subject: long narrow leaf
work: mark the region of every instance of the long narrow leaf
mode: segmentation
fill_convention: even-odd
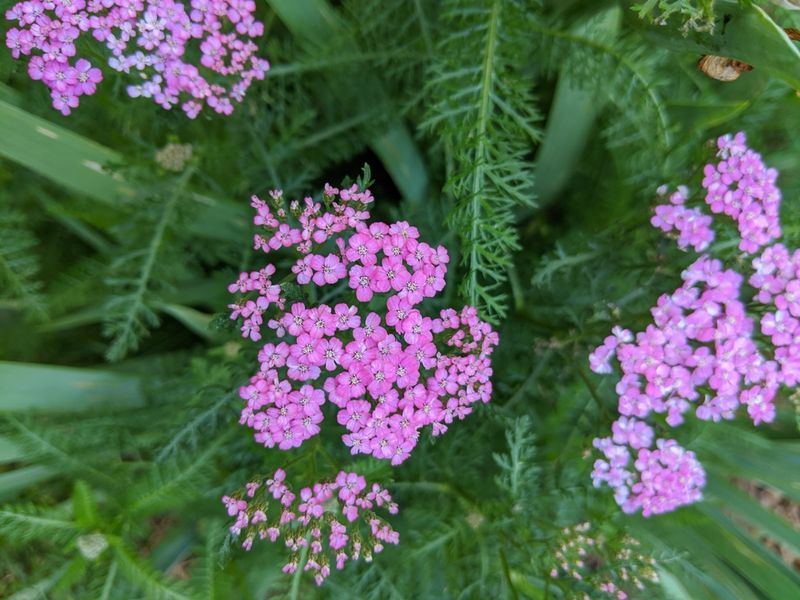
[[[397,187],[408,201],[418,204],[424,201],[428,185],[428,176],[424,161],[410,133],[402,121],[397,117],[393,117],[385,130],[371,138],[370,145],[388,171]],[[270,4],[279,17],[297,38],[308,43],[317,44],[336,35],[344,25],[326,0],[269,0]],[[374,75],[364,74],[370,81],[362,81],[356,88],[348,84],[343,86],[334,95],[346,102],[347,94],[360,93],[365,89],[375,88],[380,89],[380,83]]]
[[[73,368],[26,363],[0,362],[0,412],[43,410],[54,412],[75,412],[97,407],[116,408],[140,406],[145,402],[138,377],[106,370]]]
[[[69,130],[33,115],[6,102],[0,101],[0,151],[1,155],[57,182],[74,191],[104,202],[112,202],[117,196],[134,196],[135,190],[104,169],[105,165],[121,162],[121,158],[117,153]]]

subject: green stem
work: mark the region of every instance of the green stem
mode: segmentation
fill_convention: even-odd
[[[506,556],[504,550],[500,547],[499,554],[504,577],[508,586],[511,597],[515,600],[519,600],[519,596],[517,591],[512,581],[509,567]]]
[[[528,388],[539,376],[544,367],[547,365],[552,354],[552,349],[548,348],[532,370],[528,377],[512,395],[509,399],[501,408],[508,412],[510,411],[511,407],[524,397],[524,393]],[[528,406],[528,410],[536,422],[541,422],[538,412],[533,404]]]
[[[499,19],[500,1],[495,0],[492,5],[480,86],[481,92],[477,120],[475,164],[470,193],[470,210],[472,225],[469,237],[469,272],[466,290],[470,304],[478,306],[478,286],[477,277],[478,249],[477,244],[479,224],[482,220],[480,216],[485,175],[485,161],[487,157],[486,140],[492,104],[493,78],[495,55],[497,40],[497,23]]]
[[[317,451],[322,454],[331,465],[337,470],[341,470],[341,466],[337,460],[333,456],[325,447],[318,436]]]
[[[584,371],[579,366],[575,366],[575,371],[586,386],[592,398],[603,415],[604,417],[609,418],[611,416],[608,410],[605,406],[596,388]]]
[[[122,359],[129,349],[126,347],[128,336],[134,331],[137,318],[145,304],[145,295],[147,291],[154,266],[166,232],[177,203],[197,168],[195,165],[191,165],[180,177],[177,182],[174,191],[165,204],[147,249],[145,260],[136,283],[136,288],[129,307],[126,312],[124,323],[119,329],[115,339],[108,351],[108,359],[113,360]]]
[[[297,568],[293,574],[291,587],[289,596],[289,600],[298,600],[299,596],[300,586],[304,567],[306,562],[309,546],[307,545],[302,548],[300,558],[298,562]]]
[[[108,600],[112,592],[118,566],[116,559],[111,564],[101,593],[100,600]]]
[[[507,272],[514,302],[514,307],[516,311],[522,311],[525,307],[525,302],[521,284],[519,278],[515,265],[512,263],[507,268]]]

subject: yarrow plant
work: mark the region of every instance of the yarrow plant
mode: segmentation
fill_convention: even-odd
[[[475,402],[489,402],[492,393],[490,356],[499,338],[489,325],[479,319],[475,308],[443,309],[436,318],[427,317],[416,307],[443,289],[449,257],[445,247],[433,247],[420,240],[418,230],[405,222],[367,224],[372,195],[356,185],[341,190],[327,185],[320,203],[310,198],[286,203],[281,191],[273,191],[268,202],[253,197],[254,223],[269,233],[255,235],[255,247],[267,253],[284,248],[293,249],[298,256],[289,276],[302,286],[350,288],[351,301],[310,306],[303,302],[287,302],[282,286],[272,281],[277,269],[271,263],[256,272],[242,273],[228,291],[247,294],[232,306],[231,319],[242,318],[242,336],[260,341],[265,320],[275,339],[263,345],[259,353],[260,369],[239,392],[246,402],[240,422],[255,431],[255,440],[269,448],[292,449],[319,433],[323,417],[322,406],[329,402],[337,407],[337,421],[348,431],[342,438],[353,454],[363,453],[398,464],[406,460],[418,442],[421,428],[431,425],[433,436],[443,434],[454,420],[466,418]]]
[[[653,557],[642,554],[638,540],[626,536],[617,550],[609,551],[603,536],[592,533],[590,523],[584,522],[561,530],[556,546],[552,554],[555,563],[549,574],[552,579],[571,581],[572,587],[587,589],[592,593],[577,592],[566,597],[587,600],[591,598],[605,598],[617,600],[627,600],[645,591],[646,587],[659,581],[658,573],[655,569],[656,562]]]
[[[744,133],[719,137],[717,161],[705,166],[702,184],[706,203],[713,214],[729,216],[735,223],[741,252],[750,257],[751,274],[747,282],[756,290],[756,302],[772,308],[760,317],[761,338],[740,294],[746,276],[705,253],[682,273],[683,285],[671,294],[663,294],[651,310],[653,322],[637,335],[618,326],[590,356],[590,366],[596,373],[612,373],[611,360],[616,358],[622,374],[616,387],[620,417],[613,423],[611,437],[594,440],[594,446],[604,455],[594,463],[593,485],[607,484],[615,490],[615,499],[625,512],[641,511],[644,516],[666,512],[701,499],[706,474],[693,453],[681,447],[675,439],[657,439],[649,420],[664,414],[667,427],[679,427],[692,407],[700,420],[732,419],[742,405],[755,425],[775,418],[774,398],[781,385],[796,386],[800,372],[800,251],[790,252],[782,243],[773,243],[781,234],[779,218],[780,190],[776,187],[777,171],[766,167],[759,154],[747,147]],[[714,237],[710,219],[697,208],[684,207],[690,193],[684,185],[669,196],[669,204],[657,205],[652,225],[675,236],[681,249],[707,250]],[[660,198],[666,195],[665,187],[659,189]]]
[[[340,471],[333,481],[317,483],[301,489],[298,497],[287,484],[285,471],[279,468],[273,476],[265,481],[259,478],[246,484],[243,491],[232,497],[224,496],[222,500],[230,516],[235,517],[235,522],[229,529],[234,536],[244,535],[243,547],[249,551],[256,539],[276,542],[281,536],[292,554],[282,569],[284,573],[293,573],[299,568],[313,572],[318,586],[329,576],[332,564],[341,570],[349,559],[371,562],[374,554],[380,553],[386,544],[399,544],[399,534],[372,510],[380,507],[390,514],[396,514],[398,509],[388,492],[377,484],[368,485],[364,477],[352,472]],[[303,565],[300,552],[308,547],[308,557]]]
[[[193,0],[188,4],[171,0],[27,0],[16,4],[6,12],[6,19],[17,24],[6,32],[6,44],[15,59],[28,55],[28,73],[32,79],[42,81],[50,90],[54,108],[67,116],[78,106],[80,97],[94,94],[103,77],[102,71],[85,58],[78,57],[78,42],[82,33],[88,32],[110,52],[108,66],[117,71],[135,76],[137,82],[127,87],[129,96],[149,98],[167,110],[179,104],[189,118],[195,118],[205,105],[226,116],[233,111],[235,102],[241,102],[253,80],[262,79],[269,68],[269,62],[256,56],[258,48],[253,40],[263,34],[263,24],[254,18],[255,2],[251,0]]]
[[[254,224],[263,230],[254,237],[255,248],[267,253],[288,249],[296,257],[289,273],[276,283],[276,265],[269,264],[257,271],[242,273],[227,289],[241,297],[231,306],[231,319],[241,319],[242,336],[258,343],[266,326],[271,338],[258,352],[259,370],[239,392],[245,403],[239,423],[254,430],[257,443],[287,451],[321,432],[324,404],[336,406],[337,422],[347,430],[341,439],[353,454],[368,454],[396,465],[407,459],[418,442],[422,428],[430,425],[434,436],[444,433],[452,422],[470,415],[474,402],[489,402],[492,393],[490,357],[499,338],[489,325],[479,319],[474,307],[441,310],[436,318],[425,316],[417,307],[444,288],[449,256],[444,246],[433,247],[420,240],[418,230],[406,222],[368,223],[373,196],[365,184],[341,188],[326,185],[321,199],[286,200],[281,190],[272,191],[266,201],[253,196]],[[369,511],[374,504],[398,511],[387,492],[374,483],[370,492],[363,477],[341,471],[333,482],[317,484],[300,492],[302,504],[291,510],[296,498],[284,483],[285,473],[280,469],[267,484],[269,492],[286,507],[277,523],[268,526],[265,508],[236,496],[223,498],[231,516],[237,516],[232,533],[248,530],[243,546],[249,550],[255,535],[275,541],[282,527],[287,528],[287,545],[295,554],[283,570],[293,572],[298,566],[298,550],[310,543],[311,555],[304,568],[313,570],[318,584],[330,573],[329,559],[321,555],[325,535],[338,567],[362,553],[367,561],[387,543],[397,544],[399,535]],[[338,286],[324,296],[342,295],[343,303],[311,305],[287,299],[291,278],[314,299],[317,287]],[[363,512],[371,533],[367,544],[334,516],[339,511],[353,524]],[[246,495],[252,499],[260,483],[248,483]]]

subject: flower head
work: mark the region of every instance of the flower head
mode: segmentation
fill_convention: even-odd
[[[232,308],[231,319],[241,319],[242,335],[260,341],[265,323],[280,344],[269,341],[259,355],[260,369],[239,392],[245,402],[241,422],[254,430],[256,441],[270,448],[293,449],[320,431],[322,419],[321,405],[330,400],[338,409],[337,422],[347,430],[342,439],[354,454],[363,453],[398,464],[407,459],[419,440],[421,429],[430,425],[435,436],[444,432],[453,420],[466,418],[475,402],[488,402],[492,393],[490,356],[498,340],[497,334],[477,316],[476,309],[444,310],[435,318],[424,316],[418,307],[424,299],[435,296],[444,286],[448,256],[445,248],[433,248],[419,241],[419,232],[406,222],[367,224],[372,194],[355,186],[342,190],[326,185],[322,201],[288,201],[279,190],[272,193],[269,201],[253,198],[254,223],[264,230],[257,237],[257,247],[267,253],[281,249],[296,252],[297,258],[291,271],[300,286],[347,286],[350,301],[312,306],[299,301],[287,306],[281,286],[274,283],[276,268],[271,264],[257,272],[243,273],[228,288],[232,294],[246,294]],[[307,403],[308,392],[298,395],[297,390],[311,390],[317,402]]]
[[[382,550],[385,544],[399,544],[399,534],[374,511],[380,507],[392,514],[397,513],[397,508],[388,492],[377,484],[368,487],[365,478],[356,473],[342,471],[331,481],[320,482],[302,489],[298,497],[286,482],[286,473],[279,468],[272,477],[263,482],[259,480],[248,483],[244,492],[221,498],[229,515],[236,518],[229,529],[234,536],[245,536],[241,546],[248,552],[256,539],[276,542],[282,536],[291,554],[282,572],[293,573],[301,562],[301,552],[305,547],[309,550],[304,569],[313,572],[318,586],[330,575],[330,563],[334,563],[336,569],[342,569],[349,559],[357,560],[362,554],[365,559]]]
[[[725,215],[734,221],[740,240],[739,249],[749,255],[763,250],[749,261],[752,273],[747,282],[756,290],[755,301],[769,308],[760,316],[760,329],[772,345],[755,342],[756,318],[751,316],[740,294],[746,278],[735,265],[727,269],[721,261],[704,253],[681,274],[683,284],[671,294],[663,294],[651,310],[652,323],[636,334],[617,328],[589,357],[590,368],[597,373],[612,373],[611,361],[617,359],[621,374],[617,388],[619,418],[612,424],[612,438],[595,439],[594,445],[604,456],[596,461],[592,477],[596,486],[606,484],[614,489],[617,502],[627,512],[641,511],[644,516],[666,512],[701,499],[706,475],[693,453],[682,448],[675,440],[656,439],[652,427],[646,422],[662,415],[667,427],[679,427],[691,413],[703,421],[732,420],[743,405],[755,425],[775,419],[774,398],[781,385],[796,386],[800,378],[800,252],[790,253],[782,244],[773,242],[781,233],[778,214],[781,195],[775,184],[777,173],[765,166],[759,155],[747,147],[745,135],[719,137],[717,160],[704,168],[705,201],[712,213]],[[679,248],[706,251],[715,236],[710,228],[712,217],[685,205],[690,197],[689,187],[682,186],[657,208],[650,223],[667,233],[677,231]],[[659,188],[663,198],[667,188]]]
[[[94,94],[103,77],[102,72],[83,57],[72,62],[76,55],[76,40],[87,30],[97,42],[104,44],[109,53],[108,66],[119,72],[136,75],[136,84],[128,87],[129,96],[150,98],[167,110],[179,104],[189,118],[195,118],[205,105],[220,114],[230,114],[235,103],[241,102],[252,81],[262,79],[269,68],[269,62],[255,56],[258,49],[253,40],[263,34],[263,25],[254,18],[255,3],[220,0],[185,3],[175,0],[145,0],[141,2],[86,2],[82,0],[48,2],[26,0],[15,5],[6,13],[6,18],[19,26],[9,28],[6,34],[6,45],[16,60],[29,55],[29,72],[32,79],[42,81],[51,91],[54,107],[66,115],[78,105],[81,96]],[[187,48],[199,47],[199,67],[187,61]]]

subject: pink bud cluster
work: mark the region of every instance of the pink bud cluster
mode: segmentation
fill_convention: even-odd
[[[287,484],[285,470],[279,469],[267,481],[257,480],[249,482],[240,494],[222,497],[229,515],[236,518],[230,530],[235,537],[244,534],[243,548],[249,551],[256,539],[268,539],[274,543],[282,536],[291,556],[282,569],[284,573],[294,573],[298,568],[313,572],[317,585],[321,584],[331,573],[331,563],[341,570],[349,559],[356,560],[362,557],[367,562],[371,562],[374,554],[380,553],[386,544],[399,544],[399,534],[373,511],[374,507],[382,508],[391,514],[396,514],[398,509],[388,492],[377,484],[368,485],[364,477],[352,472],[340,471],[333,481],[317,483],[301,489],[298,497]],[[305,563],[301,565],[301,554],[305,548],[308,553]]]
[[[322,204],[310,198],[285,204],[282,192],[273,192],[269,203],[254,197],[255,223],[268,233],[255,235],[255,246],[268,253],[285,247],[299,254],[291,271],[299,285],[334,286],[350,290],[350,301],[316,306],[286,301],[281,286],[273,281],[274,265],[242,275],[228,288],[231,293],[248,293],[232,306],[231,319],[243,317],[242,336],[258,341],[265,321],[277,339],[264,345],[259,353],[260,369],[239,392],[246,403],[239,422],[253,429],[257,443],[288,450],[319,433],[323,417],[322,406],[328,401],[337,407],[337,420],[348,432],[342,438],[353,454],[364,453],[399,464],[407,458],[418,442],[421,428],[431,425],[434,436],[444,433],[453,420],[466,418],[475,402],[489,402],[492,393],[490,356],[499,339],[495,332],[478,318],[475,308],[443,309],[435,319],[423,315],[417,306],[444,288],[448,253],[442,246],[434,248],[419,240],[418,230],[405,222],[367,224],[367,206],[373,199],[369,190],[325,188]],[[324,244],[334,251],[323,254],[311,251]]]
[[[659,579],[658,574],[654,568],[656,562],[652,557],[642,554],[639,550],[640,542],[628,536],[621,541],[621,547],[613,552],[606,551],[604,538],[600,535],[590,533],[591,527],[587,521],[574,526],[562,529],[552,553],[555,563],[549,574],[552,579],[567,579],[591,590],[592,595],[574,596],[589,600],[593,598],[608,598],[618,600],[628,600],[631,596],[625,590],[635,593],[637,597],[644,592],[648,584],[658,583]],[[597,569],[596,564],[604,565],[601,571]]]
[[[612,437],[593,441],[604,457],[596,461],[592,475],[595,487],[605,483],[615,490],[615,499],[625,512],[641,511],[644,516],[666,512],[701,499],[706,474],[693,453],[680,447],[675,440],[657,439],[647,420],[663,413],[667,427],[676,427],[683,423],[685,414],[694,407],[694,415],[701,420],[733,419],[740,406],[744,406],[755,425],[775,419],[774,399],[781,385],[796,386],[800,371],[800,300],[800,251],[791,254],[782,244],[773,244],[751,261],[754,273],[748,281],[758,292],[757,301],[777,308],[761,317],[761,331],[769,340],[759,339],[754,322],[740,296],[745,277],[733,268],[726,269],[721,261],[704,254],[682,273],[683,284],[671,294],[663,294],[651,310],[653,322],[636,335],[618,326],[589,357],[590,366],[596,373],[612,373],[610,361],[616,357],[622,374],[617,384],[619,418],[612,426]],[[705,166],[703,186],[707,191],[706,200],[714,213],[725,213],[735,221],[741,241],[739,249],[751,254],[781,234],[778,219],[780,192],[775,186],[776,172],[766,167],[758,154],[746,147],[744,133],[718,138],[718,162]],[[690,239],[689,229],[676,225],[680,233],[679,247],[707,248],[714,235]],[[666,232],[670,213],[658,210],[652,224]],[[672,206],[682,207],[689,190],[683,186],[671,196]]]
[[[50,90],[54,108],[67,115],[78,106],[80,96],[94,94],[102,76],[101,71],[84,58],[76,58],[76,43],[82,33],[89,32],[110,51],[109,66],[114,70],[134,75],[138,82],[128,87],[129,96],[150,98],[167,110],[178,104],[191,119],[206,105],[216,112],[227,115],[233,111],[233,102],[241,102],[253,79],[262,79],[270,64],[254,55],[258,49],[253,39],[263,34],[263,25],[254,18],[255,2],[251,0],[191,0],[189,5],[171,0],[24,0],[6,11],[6,18],[19,26],[8,30],[5,41],[15,59],[29,55],[28,72],[32,79],[42,81]],[[200,53],[199,66],[188,62],[188,56],[195,53],[195,45]]]

